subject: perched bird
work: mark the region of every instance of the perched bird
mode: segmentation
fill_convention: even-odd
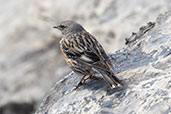
[[[81,85],[82,85],[85,80],[86,80],[85,77],[87,76],[91,77],[98,71],[103,76],[104,80],[108,83],[110,87],[116,87],[121,86],[123,85],[119,79],[114,75],[113,70],[114,69],[112,64],[110,60],[100,43],[96,40],[94,36],[93,36],[89,33],[79,24],[73,21],[69,20],[68,21],[64,21],[62,22],[58,25],[53,27],[54,28],[59,29],[62,33],[63,36],[60,42],[60,45],[61,51],[66,61],[70,67],[74,72],[79,74],[83,76],[79,83],[78,84],[75,89],[76,89]]]

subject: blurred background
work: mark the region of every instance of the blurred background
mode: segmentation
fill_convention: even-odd
[[[87,31],[94,35],[103,46],[108,53],[112,53],[124,47],[126,38],[130,36],[132,32],[137,32],[140,27],[150,21],[154,22],[158,15],[171,9],[171,0],[99,0],[36,0],[0,0],[0,114],[33,114],[47,91],[49,91],[53,84],[69,73],[71,71],[64,61],[59,49],[59,43],[61,36],[60,32],[52,28],[53,26],[62,21],[70,19],[77,21],[85,27]]]

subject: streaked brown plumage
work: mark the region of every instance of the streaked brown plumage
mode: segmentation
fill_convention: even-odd
[[[84,81],[85,76],[90,76],[94,75],[95,71],[97,71],[102,74],[102,75],[105,80],[111,87],[116,86],[114,87],[122,85],[121,81],[114,75],[113,70],[114,69],[111,62],[108,57],[103,48],[97,40],[90,34],[79,24],[73,21],[65,21],[60,24],[60,25],[53,27],[58,29],[62,32],[63,36],[60,42],[60,45],[61,51],[66,61],[72,70],[77,73],[81,75],[83,75],[83,77],[79,84],[75,87],[78,88],[81,83],[82,85],[82,81]]]

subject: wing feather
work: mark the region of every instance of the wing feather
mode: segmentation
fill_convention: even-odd
[[[113,67],[109,59],[109,58],[103,48],[93,36],[86,32],[85,33],[81,33],[76,35],[73,37],[72,36],[63,40],[71,40],[69,41],[63,41],[63,45],[62,47],[64,51],[68,57],[77,61],[83,64],[88,64],[86,65],[92,66],[96,68],[101,69],[108,71],[109,71],[114,68]]]

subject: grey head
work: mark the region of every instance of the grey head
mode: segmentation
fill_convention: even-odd
[[[78,32],[85,31],[85,29],[79,24],[74,21],[70,20],[65,21],[61,22],[59,25],[52,27],[55,28],[61,31],[63,35],[73,34]]]

